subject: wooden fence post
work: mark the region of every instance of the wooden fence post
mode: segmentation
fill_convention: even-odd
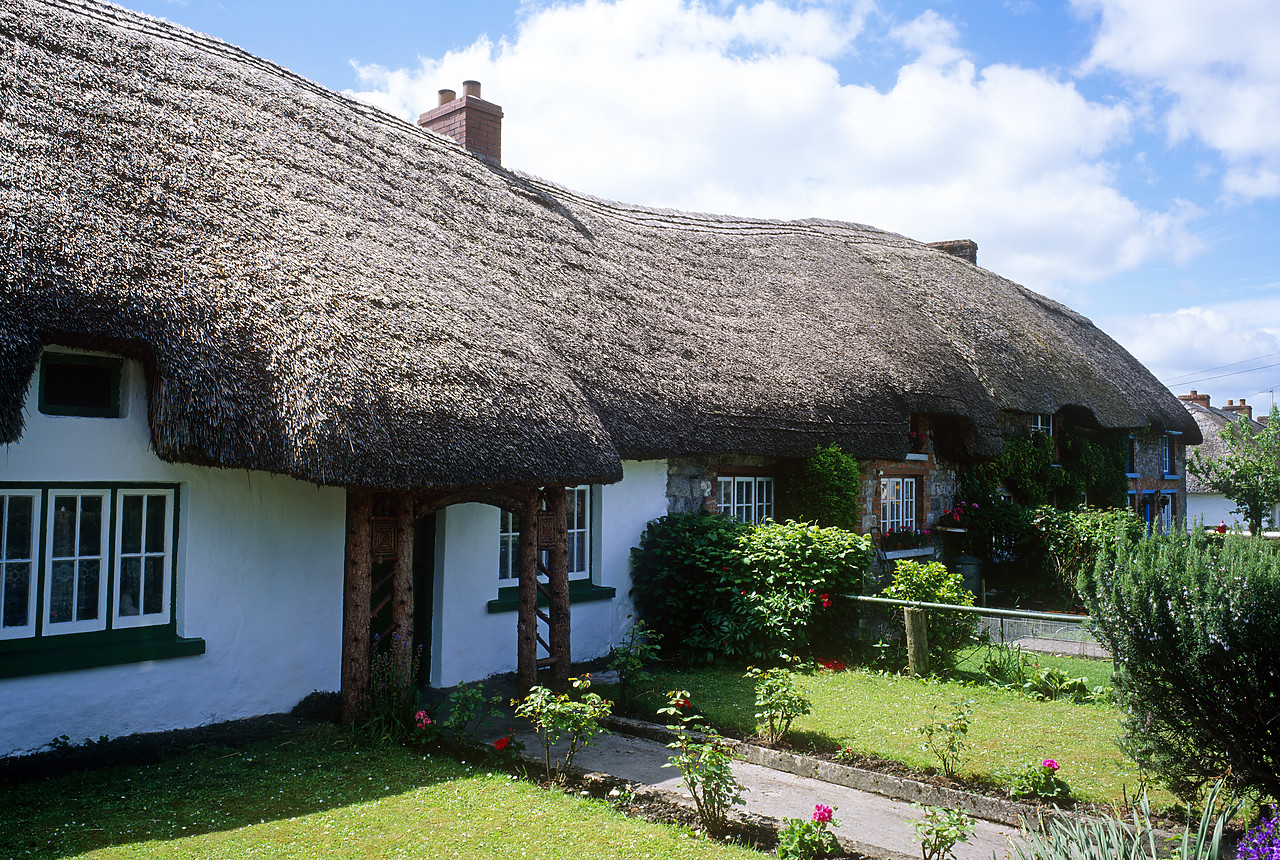
[[[414,596],[413,591],[413,553],[415,522],[415,501],[412,493],[398,493],[394,499],[393,506],[396,522],[396,558],[393,569],[391,615],[393,631],[400,636],[396,656],[400,676],[407,678],[412,667],[414,654],[413,641]],[[415,677],[409,680],[416,686],[419,680]]]
[[[518,547],[518,560],[519,580],[517,626],[517,685],[521,696],[526,695],[537,682],[537,617],[538,569],[537,530],[539,494],[536,488],[529,488],[524,496],[519,514],[520,529]]]
[[[927,614],[924,609],[918,608],[904,607],[904,614],[906,625],[906,635],[909,667],[910,675],[921,677],[927,676],[930,672]]]
[[[551,661],[551,688],[559,692],[567,692],[571,659],[570,636],[570,600],[567,568],[568,562],[568,551],[566,493],[564,486],[550,486],[544,491],[554,528],[554,541],[548,557],[549,622],[548,639]]]

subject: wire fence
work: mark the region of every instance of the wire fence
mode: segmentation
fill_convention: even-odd
[[[962,615],[974,616],[978,633],[990,636],[990,642],[1019,647],[1024,650],[1041,653],[1109,659],[1110,655],[1102,644],[1091,633],[1089,616],[1019,610],[1013,610],[908,601],[849,594],[850,599],[866,604],[879,605],[886,616],[896,608],[918,608],[930,613],[946,613],[951,616]]]

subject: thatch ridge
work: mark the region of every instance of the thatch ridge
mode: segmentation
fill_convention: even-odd
[[[1140,364],[1078,314],[938,249],[872,227],[817,219],[780,221],[678,212],[604,201],[476,159],[456,144],[209,37],[92,0],[17,0],[0,11],[0,407],[0,441],[21,437],[23,391],[42,345],[96,346],[139,358],[147,369],[153,446],[163,459],[278,472],[325,484],[405,489],[521,481],[611,481],[621,476],[621,459],[730,453],[799,456],[832,442],[863,458],[902,456],[910,413],[953,416],[971,456],[998,452],[1000,411],[1049,412],[1074,403],[1106,427],[1157,426],[1194,433],[1196,425]]]

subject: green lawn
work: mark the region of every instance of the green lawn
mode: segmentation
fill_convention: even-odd
[[[813,714],[796,719],[790,739],[791,744],[826,751],[849,746],[858,752],[900,762],[921,770],[939,765],[937,759],[921,749],[920,726],[949,715],[952,702],[972,699],[974,712],[967,739],[971,747],[968,760],[960,766],[961,775],[1001,785],[1008,783],[1008,774],[1049,757],[1061,764],[1059,775],[1072,786],[1074,797],[1088,802],[1123,804],[1126,792],[1131,799],[1139,782],[1135,766],[1121,754],[1115,742],[1120,733],[1120,712],[1113,705],[1042,701],[1020,692],[958,681],[923,680],[854,669],[797,676],[798,683],[813,703]],[[654,690],[689,689],[696,706],[727,733],[746,737],[755,730],[754,686],[737,669],[664,671],[651,682]],[[1110,678],[1110,664],[1071,658],[1044,658],[1041,664],[1056,666],[1072,677],[1087,676],[1091,688]],[[1151,790],[1152,805],[1170,804],[1174,798],[1162,790]]]
[[[759,858],[754,851],[711,843],[675,828],[629,819],[599,801],[544,790],[483,766],[355,740],[350,732],[325,727],[239,748],[203,746],[148,766],[110,767],[0,789],[0,857],[185,858],[273,857],[304,858],[434,857],[455,858],[525,857],[540,858]]]

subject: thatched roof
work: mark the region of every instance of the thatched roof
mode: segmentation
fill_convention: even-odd
[[[109,348],[142,359],[148,373],[153,444],[161,458],[291,474],[318,483],[398,488],[524,480],[614,480],[622,459],[725,453],[801,455],[832,441],[858,456],[895,457],[907,451],[907,417],[915,411],[955,417],[974,454],[998,452],[997,412],[1083,407],[1104,427],[1161,427],[1195,433],[1194,422],[1138,362],[1081,316],[998,276],[916,241],[866,226],[815,220],[775,222],[658,211],[597,200],[482,162],[454,143],[325,89],[215,39],[90,0],[8,0],[0,10],[0,442],[21,437],[22,397],[42,344]]]
[[[1265,429],[1264,425],[1238,413],[1188,401],[1181,401],[1184,408],[1192,417],[1198,426],[1203,440],[1193,453],[1208,461],[1220,460],[1226,453],[1226,446],[1221,437],[1221,431],[1232,421],[1248,421],[1255,432],[1260,432]],[[1186,480],[1188,493],[1204,493],[1213,494],[1218,492],[1188,470]],[[1194,454],[1188,449],[1188,458]]]

